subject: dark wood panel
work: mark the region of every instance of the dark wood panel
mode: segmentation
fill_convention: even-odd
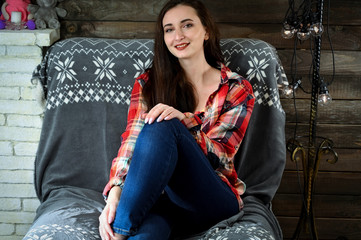
[[[61,30],[63,38],[82,36],[104,37],[113,38],[154,38],[154,22],[137,22],[115,21],[88,21],[66,20],[63,21]],[[261,39],[271,44],[277,48],[284,49],[294,49],[294,40],[283,39],[280,34],[281,24],[250,24],[228,23],[218,23],[222,38],[254,38]],[[361,50],[361,27],[347,26],[349,27],[331,27],[330,32],[334,50]],[[322,49],[331,49],[327,39],[325,35],[324,42],[322,45]],[[305,43],[297,45],[298,49],[308,47],[309,43],[305,41]],[[346,40],[343,39],[347,36]]]
[[[288,5],[288,0],[275,0],[271,2],[259,0],[247,1],[241,1],[227,0],[219,1],[205,0],[206,5],[211,11],[218,22],[228,22],[251,23],[278,23],[283,21]],[[361,1],[349,0],[336,0],[330,2],[330,13],[329,24],[334,25],[360,25],[361,23]],[[328,1],[325,1],[324,6],[324,23],[326,25],[328,16],[327,15]]]
[[[154,23],[150,22],[99,22],[95,21],[91,22],[81,21],[63,21],[61,28],[61,37],[62,39],[74,37],[88,37],[109,38],[122,39],[145,38],[154,38]]]
[[[330,16],[329,22],[333,24],[342,25],[361,25],[361,1],[357,0],[333,0],[335,1],[331,1]],[[325,8],[327,7],[328,1],[325,1]]]
[[[342,195],[348,195],[361,196],[361,188],[359,187],[361,183],[361,174],[357,172],[358,173],[342,172],[319,172],[316,179],[315,184],[315,194]],[[285,171],[279,188],[277,193],[284,193],[288,194],[291,193],[298,194],[301,192],[299,187],[298,176],[300,177],[300,183],[302,187],[303,183],[302,171],[298,175],[296,171]]]
[[[334,51],[336,75],[361,75],[361,70],[360,66],[361,60],[361,51]],[[298,74],[303,75],[307,75],[310,71],[310,67],[312,60],[312,55],[310,54],[310,50],[301,50],[297,52],[297,68]],[[321,52],[321,56],[320,73],[323,75],[332,75],[333,71],[332,56],[331,51],[327,50]],[[291,73],[291,66],[290,64],[292,60],[293,52],[292,50],[278,50],[278,53],[287,73]]]
[[[127,1],[129,0],[117,0],[107,1],[107,4],[100,0],[68,0],[60,3],[59,6],[68,10],[68,15],[64,18],[67,20],[76,20],[91,21],[95,20],[118,21],[155,21],[156,17],[166,0],[155,1],[139,0]],[[288,6],[288,0],[274,0],[271,5],[268,1],[257,0],[249,1],[241,1],[227,0],[219,1],[205,0],[203,1],[214,17],[217,22],[256,23],[282,23]],[[335,25],[360,25],[361,21],[360,17],[361,2],[352,0],[338,0],[332,2],[330,12],[331,16],[329,20],[330,24]],[[324,13],[324,22],[327,22],[327,15]],[[327,8],[327,4],[325,4],[325,13]]]
[[[335,26],[330,26],[329,29],[329,33],[334,50],[361,50],[361,27],[359,26],[347,26],[337,25]],[[330,45],[329,47],[330,42],[329,42],[326,34],[323,34],[322,41],[323,41],[322,45],[322,49],[329,49]],[[344,45],[344,47],[341,46]]]
[[[338,155],[338,160],[335,164],[331,164],[324,160],[320,161],[320,165],[319,167],[320,171],[344,172],[361,172],[361,149],[335,149]],[[297,170],[297,168],[301,170],[303,169],[301,163],[296,164],[295,162],[291,161],[290,155],[291,155],[287,150],[287,156],[285,169],[288,170]]]
[[[333,99],[361,100],[361,75],[347,76],[335,76],[333,82],[332,80],[332,76],[328,75],[323,75],[325,82],[329,83],[332,81],[332,84],[328,86],[329,91]],[[296,90],[296,98],[305,98],[310,99],[311,83],[310,85],[311,79],[308,75],[300,75],[297,77],[301,77],[301,81],[302,81],[301,85],[308,93],[303,92],[300,88]],[[291,77],[289,73],[287,76],[289,81],[291,85]],[[285,65],[286,63],[282,63]]]
[[[266,1],[259,0],[247,1],[242,1],[226,0],[220,1],[204,0],[205,4],[212,14],[217,22],[223,22],[230,23],[228,22],[245,23],[280,23],[284,20],[285,14],[288,8],[288,0],[276,0],[272,1],[272,4]]]
[[[315,217],[331,218],[336,216],[339,218],[361,218],[361,196],[355,196],[333,195],[314,195],[313,202],[314,211]],[[273,211],[277,216],[281,216],[285,217],[290,216],[299,216],[303,202],[301,194],[279,194],[277,193],[272,201],[272,205]]]
[[[150,21],[155,21],[158,14],[160,10],[164,4],[167,0],[152,1],[144,0],[135,0],[131,1],[125,0],[114,0],[105,2],[101,0],[68,0],[60,3],[59,6],[67,10],[68,14],[64,19],[67,20],[95,21],[135,21],[139,22]]]
[[[354,124],[361,125],[361,100],[354,101],[350,100],[334,100],[326,106],[318,105],[317,119],[318,123],[323,123],[346,124]],[[282,106],[286,114],[286,118],[288,122],[296,122],[295,105],[297,110],[297,118],[298,122],[309,122],[310,114],[310,107],[311,101],[308,99],[296,99],[295,104],[293,99],[281,99]]]
[[[318,236],[320,240],[329,240],[333,239],[334,240],[340,237],[345,237],[339,239],[359,240],[361,235],[361,219],[333,218],[316,218],[316,227],[318,232]],[[284,239],[291,239],[295,230],[297,225],[298,219],[297,217],[277,217],[280,223],[284,235]],[[306,233],[302,233],[301,238],[299,239],[306,240],[313,239]]]
[[[67,20],[76,20],[91,21],[95,19],[97,20],[116,21],[137,21],[141,22],[148,21],[155,21],[158,14],[164,4],[167,0],[156,1],[138,0],[129,1],[127,0],[118,0],[108,1],[106,5],[103,0],[94,0],[90,1],[86,0],[68,0],[59,4],[60,7],[64,8],[68,11],[68,15],[64,18]],[[216,21],[223,22],[257,23],[268,22],[278,23],[282,21],[288,6],[287,0],[275,0],[271,5],[261,0],[247,1],[236,1],[232,0],[218,1],[205,0],[204,2],[214,17]]]
[[[294,49],[295,45],[295,39],[286,39],[282,38],[280,33],[282,24],[278,23],[274,24],[250,24],[228,23],[218,23],[222,38],[255,38],[263,40],[273,45],[278,49]],[[330,26],[329,31],[332,44],[332,48],[335,50],[361,50],[361,26]],[[331,50],[330,43],[327,36],[327,31],[324,32],[322,39],[322,50]],[[297,49],[309,48],[309,40],[301,43],[297,41]]]
[[[346,148],[361,149],[361,125],[352,125],[330,124],[318,124],[316,130],[317,136],[325,137],[331,139],[334,143],[335,148]],[[297,136],[308,136],[309,128],[308,124],[301,123],[303,124],[298,124],[297,131]],[[286,140],[293,138],[294,129],[296,124],[290,123],[289,122],[286,126]],[[301,141],[308,141],[306,137],[306,139],[301,139]],[[303,144],[307,145],[307,142],[306,142]]]

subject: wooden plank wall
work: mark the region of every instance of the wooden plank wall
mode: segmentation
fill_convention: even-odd
[[[318,107],[318,120],[317,135],[328,137],[334,141],[339,160],[336,164],[332,165],[322,160],[316,183],[314,203],[317,227],[320,239],[336,239],[342,236],[348,239],[361,239],[361,135],[361,1],[355,0],[332,0],[329,15],[329,34],[332,40],[336,66],[336,73],[333,83],[329,89],[334,101],[328,107]],[[61,39],[79,36],[109,38],[153,38],[153,28],[156,17],[165,0],[156,1],[152,0],[112,0],[108,1],[94,0],[67,0],[58,5],[68,10],[68,15],[61,21]],[[267,41],[276,47],[289,77],[291,72],[290,65],[293,53],[294,41],[282,39],[280,34],[281,24],[288,6],[288,0],[265,1],[261,0],[228,0],[218,1],[204,0],[219,25],[223,38],[257,38]],[[302,204],[296,166],[288,157],[286,168],[280,188],[273,202],[274,206],[274,211],[279,220],[284,232],[285,239],[290,239],[295,229]],[[298,135],[307,135],[310,110],[310,95],[298,90],[296,97],[297,114],[298,118]],[[308,41],[297,46],[297,54],[298,76],[303,78],[303,89],[310,90],[309,69],[311,60]],[[328,81],[332,78],[332,61],[330,43],[324,33],[322,42],[321,65],[321,75]],[[293,100],[283,98],[282,103],[287,115],[286,135],[288,139],[292,137],[296,123],[296,117]],[[303,239],[309,239],[308,234],[303,234]],[[327,10],[323,23],[327,22]],[[325,9],[329,2],[325,0]]]

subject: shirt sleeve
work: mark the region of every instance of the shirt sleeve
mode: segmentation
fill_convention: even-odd
[[[134,149],[137,138],[140,132],[144,125],[144,120],[141,116],[145,111],[146,108],[143,100],[142,93],[142,86],[140,83],[139,77],[135,82],[132,91],[130,104],[128,112],[127,126],[125,132],[121,136],[122,141],[121,146],[118,151],[117,157],[113,159],[112,164],[110,171],[110,177],[108,182],[103,191],[104,198],[106,198],[110,190],[113,186],[119,186],[123,188],[124,183],[127,172],[130,164]]]
[[[194,137],[204,153],[209,158],[217,157],[219,161],[217,170],[229,180],[232,185],[237,184],[238,180],[234,167],[233,160],[236,153],[243,139],[250,119],[254,104],[254,99],[252,87],[248,81],[244,79],[233,82],[232,84],[224,85],[223,88],[229,87],[226,93],[225,89],[221,89],[218,94],[227,94],[224,101],[220,106],[211,109],[215,112],[206,112],[203,114],[210,115],[203,118],[201,113],[195,114],[189,113],[185,113],[186,117],[182,122],[193,134]],[[208,118],[208,120],[202,121],[202,120]]]

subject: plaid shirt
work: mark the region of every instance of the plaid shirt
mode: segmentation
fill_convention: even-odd
[[[219,167],[215,171],[221,179],[228,184],[237,197],[241,208],[243,203],[240,197],[245,191],[245,184],[238,178],[233,161],[235,155],[241,143],[247,128],[254,105],[254,98],[252,88],[249,82],[239,75],[230,71],[227,67],[221,64],[221,82],[219,88],[209,97],[204,111],[192,113],[188,112],[183,114],[187,117],[181,122],[187,127],[206,156],[213,161],[216,160]],[[110,179],[104,190],[103,195],[106,197],[109,191],[113,186],[119,185],[122,189],[132,156],[137,137],[144,125],[144,121],[141,117],[147,109],[142,96],[142,88],[148,79],[148,74],[144,73],[136,79],[132,92],[130,105],[128,115],[128,121],[126,129],[122,136],[122,143],[117,156],[113,161],[110,173]]]

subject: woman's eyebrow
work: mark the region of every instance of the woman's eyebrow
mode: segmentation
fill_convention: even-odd
[[[180,22],[183,23],[188,21],[192,21],[193,23],[193,20],[188,18],[189,19],[185,19]],[[162,27],[164,28],[168,26],[173,26],[173,24],[171,23],[167,23],[169,24],[166,24]]]
[[[191,19],[185,19],[180,22],[183,23],[189,21],[194,21]]]

